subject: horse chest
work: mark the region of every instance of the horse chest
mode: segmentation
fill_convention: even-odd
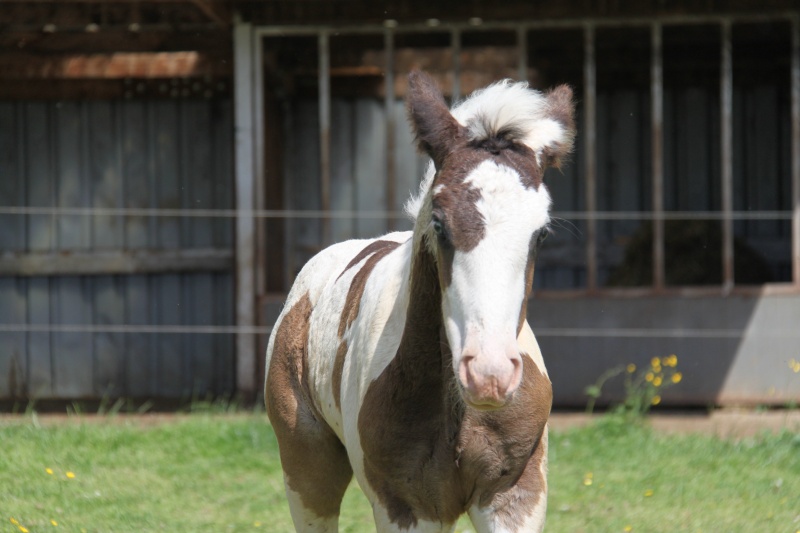
[[[362,425],[361,439],[364,455],[364,473],[370,485],[399,524],[412,518],[448,522],[454,520],[474,503],[486,503],[495,494],[508,488],[519,478],[538,441],[540,433],[530,432],[527,424],[516,424],[499,416],[453,406],[442,400],[442,391],[430,386],[421,388],[439,400],[409,403],[400,396],[394,396],[392,402],[372,407],[372,423]],[[390,406],[395,410],[392,415],[373,416]]]

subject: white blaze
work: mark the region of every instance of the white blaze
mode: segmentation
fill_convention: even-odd
[[[484,236],[477,246],[468,252],[456,251],[453,260],[451,282],[444,293],[443,308],[446,330],[453,354],[454,371],[458,376],[463,355],[475,356],[475,362],[482,369],[508,371],[509,359],[518,358],[519,350],[516,339],[519,316],[525,291],[525,274],[532,234],[549,222],[550,197],[545,187],[527,188],[523,185],[517,172],[488,159],[475,168],[466,179],[467,183],[481,190],[481,197],[476,206],[483,218],[485,226]]]

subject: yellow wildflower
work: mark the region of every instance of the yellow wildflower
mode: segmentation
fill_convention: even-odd
[[[652,497],[654,493],[655,492],[651,489],[647,489],[644,493],[644,496],[647,497]]]
[[[654,374],[652,372],[648,372],[645,376],[645,380],[648,382],[652,382],[654,378]]]
[[[29,531],[26,527],[19,525],[18,524],[18,529],[19,529],[21,533],[29,533]]]
[[[653,380],[653,385],[656,387],[660,387],[662,383],[662,377],[660,376],[656,376]]]
[[[56,520],[52,519],[51,518],[50,523],[54,526],[58,526],[58,522]]]
[[[676,384],[679,383],[682,379],[682,374],[681,372],[677,372],[671,376],[671,381]]]
[[[659,367],[661,366],[661,362],[659,358],[657,357],[653,357],[651,360],[651,366],[655,368],[655,367]]]
[[[633,529],[631,525],[626,525],[623,530],[626,533],[630,533]]]
[[[54,473],[54,471],[50,468],[49,467],[45,469],[45,472],[50,475],[53,475]]]
[[[661,397],[658,395],[657,395],[652,398],[651,403],[653,405],[658,405],[661,401]]]
[[[593,482],[593,473],[591,472],[587,472],[584,477],[583,484],[586,486],[591,486]]]
[[[259,521],[255,521],[253,524],[254,527],[259,527],[263,524]]]
[[[17,525],[20,523],[13,517],[11,517],[10,520],[11,523],[15,525]]]
[[[72,479],[76,477],[76,476],[73,472],[69,471],[68,470],[65,474],[67,478]]]
[[[626,368],[627,372],[632,374],[633,373],[634,373],[636,369],[636,365],[634,364],[628,364]]]

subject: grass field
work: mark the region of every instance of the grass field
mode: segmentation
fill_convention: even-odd
[[[288,532],[293,530],[284,497],[276,442],[263,414],[177,416],[163,423],[129,422],[122,417],[87,423],[76,417],[66,422],[39,424],[32,416],[0,421],[0,531],[134,532],[153,531],[198,532],[245,531]],[[548,532],[800,532],[800,435],[787,432],[732,442],[704,436],[667,436],[606,416],[588,427],[551,434]],[[369,506],[356,485],[346,495],[341,522],[341,531],[368,532],[373,530]],[[456,531],[470,531],[468,521],[461,521]]]

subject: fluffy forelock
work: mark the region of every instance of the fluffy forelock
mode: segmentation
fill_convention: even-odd
[[[471,140],[484,140],[503,134],[507,139],[523,143],[537,153],[550,144],[572,145],[571,132],[551,116],[550,104],[547,97],[541,92],[530,88],[527,82],[516,82],[506,79],[476,91],[450,111],[458,122],[468,129]],[[406,202],[405,211],[412,220],[417,219],[432,185],[436,169],[429,163],[417,193]]]

